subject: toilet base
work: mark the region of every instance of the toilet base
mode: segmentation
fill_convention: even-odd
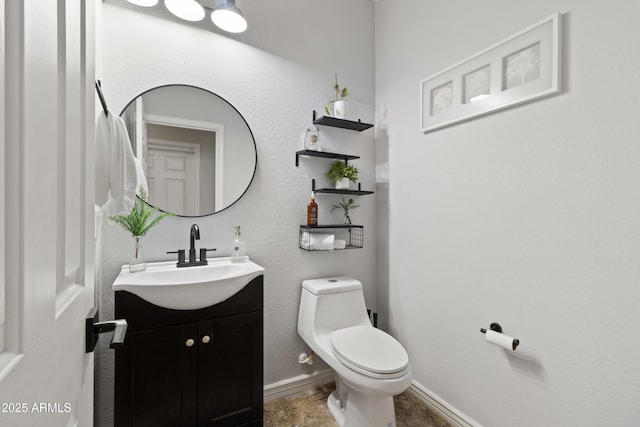
[[[396,427],[395,411],[392,396],[380,396],[362,393],[349,388],[347,402],[341,401],[337,390],[331,393],[327,401],[327,405],[330,412],[339,427]]]
[[[329,395],[327,402],[328,409],[330,413],[336,422],[339,427],[343,427],[345,421],[344,410],[341,405],[341,402],[338,396],[338,391],[336,390]]]

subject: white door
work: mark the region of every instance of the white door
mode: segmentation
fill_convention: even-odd
[[[171,213],[190,216],[199,215],[199,192],[197,174],[199,159],[199,145],[173,141],[164,141],[149,139],[147,149],[147,181],[149,189],[149,202],[153,205]]]
[[[85,354],[85,317],[94,303],[93,274],[94,239],[93,188],[93,154],[95,105],[94,78],[94,39],[95,3],[90,0],[34,0],[12,1],[0,0],[0,141],[1,178],[0,199],[2,239],[0,286],[5,298],[0,297],[0,392],[0,426],[88,426],[93,425],[93,353]]]

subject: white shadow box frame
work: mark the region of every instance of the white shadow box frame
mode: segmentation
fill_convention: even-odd
[[[556,13],[539,22],[476,54],[422,81],[420,86],[421,94],[421,113],[420,132],[427,133],[466,120],[556,93],[561,92],[561,13]]]

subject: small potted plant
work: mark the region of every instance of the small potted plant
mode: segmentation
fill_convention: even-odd
[[[347,202],[344,197],[341,202],[332,206],[332,213],[336,209],[342,208],[344,213],[343,219],[345,224],[352,224],[349,214],[349,211],[360,206],[355,202],[353,198],[350,198]]]
[[[130,233],[135,241],[135,247],[133,256],[130,261],[129,266],[129,271],[132,272],[142,271],[146,269],[146,262],[142,256],[140,239],[155,225],[166,216],[173,216],[173,214],[162,212],[146,203],[147,199],[147,195],[144,189],[140,188],[138,196],[131,211],[128,215],[115,215],[108,218],[119,225]],[[149,221],[154,212],[159,213],[153,220]]]
[[[347,104],[346,97],[348,96],[349,92],[346,87],[340,88],[337,79],[337,74],[335,74],[335,83],[334,87],[335,93],[335,100],[330,101],[325,107],[325,113],[330,116],[331,112],[331,107],[333,104],[333,109],[334,117],[342,119],[345,119],[347,114]]]
[[[331,166],[326,175],[332,185],[334,185],[336,189],[349,189],[349,182],[357,182],[358,174],[359,170],[355,167],[337,159]]]

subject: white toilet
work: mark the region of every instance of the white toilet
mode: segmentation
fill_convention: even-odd
[[[328,409],[340,427],[396,427],[393,396],[401,393],[409,387],[412,377],[407,353],[401,344],[388,334],[372,326],[367,315],[361,281],[347,276],[318,279],[303,281],[298,321],[298,332],[310,348],[335,371],[337,389],[328,398]]]

